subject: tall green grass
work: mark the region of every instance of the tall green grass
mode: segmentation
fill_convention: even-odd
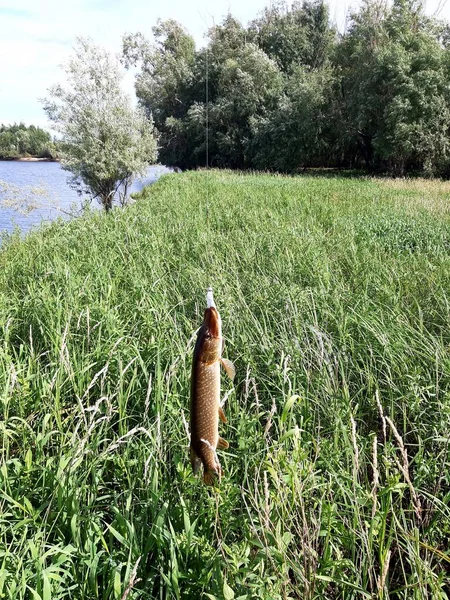
[[[298,178],[207,172],[165,176],[126,209],[51,224],[21,239],[17,234],[4,239],[0,255],[0,441],[0,598],[17,599],[320,599],[443,599],[449,597],[450,480],[449,467],[450,413],[450,222],[445,206],[450,197],[447,188],[362,179]],[[235,384],[222,379],[228,425],[220,429],[231,449],[220,454],[225,475],[218,490],[207,489],[191,472],[187,450],[190,367],[195,331],[200,325],[208,285],[213,285],[226,339],[226,354],[238,367]]]

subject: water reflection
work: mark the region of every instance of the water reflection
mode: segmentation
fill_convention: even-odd
[[[30,194],[30,190],[39,188],[41,193],[33,195],[33,203],[40,207],[26,214],[2,205],[5,195],[0,193],[0,231],[12,231],[17,225],[23,233],[45,221],[53,220],[59,216],[66,218],[77,209],[81,207],[82,200],[75,190],[67,184],[69,173],[63,170],[58,163],[50,162],[34,162],[0,161],[0,180],[16,188],[24,188],[24,195]],[[131,192],[141,191],[144,187],[153,183],[163,174],[172,172],[172,169],[158,165],[149,168],[147,175],[143,178],[135,180],[131,188]],[[97,201],[92,201],[91,208],[101,208]]]

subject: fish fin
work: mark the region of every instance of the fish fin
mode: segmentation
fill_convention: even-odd
[[[227,419],[225,415],[222,407],[220,405],[218,409],[220,419],[223,423],[227,423]]]
[[[217,448],[221,449],[225,449],[229,448],[229,444],[226,440],[221,437],[219,437]]]
[[[203,481],[206,485],[210,486],[214,486],[217,479],[220,481],[220,474],[212,470],[207,470],[206,472],[205,470],[203,477]]]
[[[235,376],[236,372],[235,368],[232,362],[229,360],[225,358],[220,358],[221,362],[228,376],[233,380]]]
[[[201,460],[197,455],[192,447],[190,447],[190,457],[192,469],[194,473],[194,475],[197,475],[199,471],[201,464]]]

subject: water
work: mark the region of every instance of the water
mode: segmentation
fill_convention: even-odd
[[[73,206],[81,207],[81,201],[76,191],[67,184],[67,180],[70,174],[62,169],[58,162],[34,162],[0,161],[0,180],[12,185],[15,189],[19,188],[23,189],[23,197],[31,198],[34,204],[40,207],[26,214],[2,205],[5,195],[0,194],[0,231],[11,231],[17,226],[24,232],[38,225],[43,221],[54,220],[58,215],[68,219],[67,212],[73,212]],[[134,181],[131,192],[136,192],[153,183],[163,174],[172,170],[162,166],[151,166],[145,178]],[[36,195],[31,193],[31,188],[38,188],[42,190],[42,194]],[[100,208],[99,204],[94,200],[91,206]]]

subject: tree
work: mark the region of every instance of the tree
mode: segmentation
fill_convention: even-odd
[[[54,158],[57,154],[57,148],[55,144],[51,139],[51,135],[47,132],[40,128],[32,125],[28,127],[23,123],[6,126],[0,124],[0,157],[5,158],[12,158],[25,155],[29,155],[44,158]]]
[[[282,76],[275,62],[268,57],[263,51],[253,44],[247,43],[236,50],[233,55],[223,61],[217,77],[215,98],[209,109],[209,125],[212,165],[236,168],[245,168],[251,166],[251,157],[250,148],[252,136],[251,122],[255,115],[262,118],[277,105],[282,88]],[[210,53],[214,56],[218,42],[211,44]]]
[[[384,81],[389,90],[385,95],[383,119],[374,140],[374,151],[383,159],[387,161],[392,171],[399,175],[403,175],[407,167],[422,169],[431,175],[436,174],[449,159],[449,135],[450,109],[448,94],[448,73],[446,72],[445,55],[436,34],[435,23],[424,14],[421,3],[411,0],[394,0],[392,11],[386,20],[388,39],[383,48],[377,54],[376,69],[379,79]]]
[[[268,116],[254,117],[252,122],[253,134],[252,146],[253,164],[256,168],[291,172],[305,166],[329,165],[334,166],[336,155],[330,152],[332,120],[331,115],[332,96],[334,75],[332,69],[326,68],[311,71],[299,65],[293,72],[286,84],[283,96],[276,108]]]
[[[444,31],[441,25],[425,15],[421,3],[414,0],[395,0],[390,10],[385,2],[378,0],[365,0],[361,9],[353,18],[349,33],[345,36],[336,53],[336,61],[341,74],[341,85],[342,125],[349,140],[353,139],[358,145],[367,167],[387,169],[398,175],[403,175],[406,169],[425,169],[430,175],[443,169],[449,155],[449,103],[445,54],[442,41]]]
[[[374,166],[374,151],[373,142],[382,121],[385,95],[389,91],[383,79],[379,79],[376,69],[377,53],[386,43],[387,37],[385,26],[388,10],[385,0],[364,0],[359,12],[352,14],[349,30],[337,46],[333,62],[339,73],[340,83],[339,90],[340,96],[339,100],[341,113],[341,135],[345,140],[344,144],[353,150],[353,158],[370,168]]]
[[[148,119],[141,108],[133,108],[130,99],[120,88],[122,76],[119,62],[107,52],[86,39],[79,38],[75,47],[75,54],[64,67],[67,78],[66,86],[56,85],[49,89],[50,96],[42,101],[48,117],[53,123],[53,127],[61,136],[61,161],[64,168],[72,173],[71,183],[80,193],[87,192],[93,198],[98,198],[107,211],[111,209],[116,193],[122,205],[126,200],[129,187],[135,175],[144,175],[148,166],[156,160],[157,152],[152,120]]]
[[[282,76],[275,62],[254,44],[248,42],[245,28],[229,14],[221,24],[210,29],[208,46],[196,52],[192,39],[182,27],[174,21],[160,22],[153,30],[155,43],[151,44],[142,34],[129,35],[124,38],[124,60],[126,65],[141,63],[141,70],[136,79],[136,92],[141,105],[154,117],[156,126],[160,134],[161,158],[166,164],[178,165],[184,168],[206,165],[206,146],[207,112],[209,129],[209,165],[240,168],[250,166],[248,148],[252,132],[250,124],[251,117],[256,113],[261,115],[274,108],[282,88]]]
[[[207,46],[196,51],[193,40],[182,26],[174,21],[160,22],[153,31],[155,40],[151,45],[140,33],[124,39],[124,61],[143,66],[136,79],[136,91],[141,104],[154,119],[160,133],[161,157],[165,163],[190,168],[205,164],[208,148],[208,166],[273,169],[290,172],[304,166],[366,167],[371,170],[386,170],[400,175],[409,170],[421,170],[429,174],[450,175],[450,26],[427,17],[419,0],[362,0],[360,8],[353,14],[348,31],[339,37],[329,22],[329,10],[325,0],[274,0],[268,8],[246,28],[230,14],[218,25],[209,29]]]
[[[291,73],[299,64],[313,68],[319,68],[325,65],[329,57],[335,34],[329,23],[329,9],[327,4],[322,0],[295,2],[290,6],[283,0],[275,0],[260,16],[251,23],[249,32],[256,44],[271,58],[275,60],[283,72]]]
[[[196,93],[197,87],[193,72],[195,60],[195,43],[193,39],[180,24],[173,20],[163,21],[159,20],[156,26],[152,28],[154,43],[150,42],[142,33],[128,34],[123,37],[123,62],[126,68],[139,65],[140,70],[136,77],[136,93],[141,107],[153,118],[160,137],[160,157],[164,164],[185,166],[183,150],[185,146],[182,135],[177,134],[179,128],[173,127],[173,123],[185,117],[193,101],[197,100]]]

